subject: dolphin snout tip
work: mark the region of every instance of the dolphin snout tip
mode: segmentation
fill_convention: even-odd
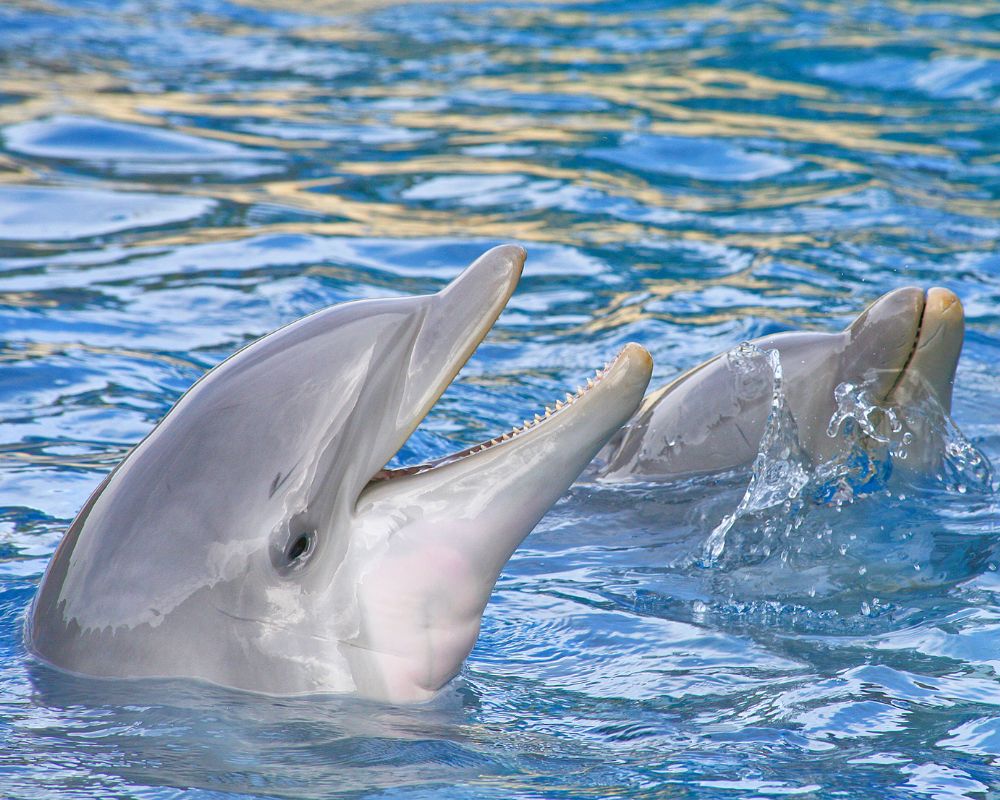
[[[925,293],[922,288],[914,286],[907,286],[898,288],[889,292],[875,302],[870,309],[875,310],[884,310],[890,314],[912,314],[918,317],[922,314],[925,302]]]
[[[609,370],[621,374],[623,378],[630,386],[639,387],[644,391],[651,377],[653,365],[652,357],[646,348],[635,342],[625,344],[610,366]]]
[[[622,347],[619,357],[627,360],[633,368],[640,369],[651,370],[653,365],[652,357],[648,350],[640,344],[633,342],[629,342]]]
[[[477,260],[475,264],[482,264],[491,268],[497,276],[516,283],[520,277],[527,258],[527,251],[523,246],[515,244],[503,244],[490,249]]]
[[[951,290],[935,286],[927,291],[918,337],[912,355],[890,400],[899,405],[907,405],[921,400],[929,395],[933,396],[945,412],[950,412],[954,378],[964,339],[964,312],[961,301]]]
[[[464,307],[490,307],[492,315],[491,323],[500,312],[513,293],[519,281],[527,255],[525,248],[511,243],[491,248],[480,256],[460,275],[437,294],[438,298],[454,307],[456,303]]]
[[[924,315],[948,319],[948,321],[958,321],[964,319],[964,309],[958,296],[950,290],[942,287],[933,287],[927,291]]]

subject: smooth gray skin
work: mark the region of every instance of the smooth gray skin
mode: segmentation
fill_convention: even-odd
[[[927,292],[911,287],[894,290],[878,299],[841,333],[791,332],[763,337],[752,342],[761,350],[779,350],[786,401],[797,424],[799,441],[816,464],[831,459],[844,444],[826,433],[836,406],[834,390],[840,383],[867,384],[874,399],[883,404],[908,406],[932,398],[945,413],[950,410],[952,385],[964,333],[961,305],[952,292],[938,287]],[[609,481],[666,481],[750,465],[756,457],[771,405],[771,381],[749,385],[740,382],[724,353],[683,374],[671,383],[647,396],[636,415],[598,455],[598,478]],[[928,434],[911,448],[910,458],[901,468],[912,470],[931,469],[941,444]]]
[[[454,676],[476,640],[481,615],[500,570],[515,548],[640,402],[652,368],[647,352],[628,346],[592,389],[536,425],[477,452],[458,454],[441,465],[388,477],[382,471],[453,378],[504,307],[521,273],[525,252],[509,245],[489,251],[442,291],[431,296],[364,301],[327,308],[260,339],[206,374],[105,480],[75,519],[48,567],[27,624],[28,645],[46,662],[73,673],[114,677],[188,677],[270,694],[353,692],[376,699],[404,702],[425,700]],[[307,545],[297,556],[295,543],[305,535]]]

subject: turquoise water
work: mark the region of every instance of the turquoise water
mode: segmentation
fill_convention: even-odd
[[[578,484],[545,518],[504,570],[467,667],[433,704],[401,709],[336,697],[277,700],[181,682],[120,684],[71,679],[35,664],[24,652],[20,625],[48,558],[86,495],[199,375],[244,343],[309,311],[351,298],[434,291],[490,244],[519,240],[531,254],[523,281],[499,324],[400,455],[402,464],[444,454],[506,429],[578,384],[629,339],[644,343],[656,358],[654,384],[745,339],[791,328],[836,329],[877,295],[903,284],[946,285],[962,297],[969,321],[953,415],[965,436],[995,462],[1000,461],[1000,250],[1000,5],[995,2],[439,3],[9,0],[0,9],[0,796],[11,798],[543,798],[975,798],[1000,797],[1000,509],[989,483],[950,476],[913,486],[891,481],[843,508],[810,504],[739,521],[714,567],[698,558],[712,529],[741,501],[746,474],[662,486]]]

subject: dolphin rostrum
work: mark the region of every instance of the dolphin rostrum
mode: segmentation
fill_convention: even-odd
[[[920,404],[927,414],[912,418],[913,438],[905,461],[894,462],[894,469],[916,472],[933,470],[944,445],[928,423],[929,415],[950,412],[954,376],[963,341],[964,319],[961,303],[951,291],[942,288],[922,289],[910,287],[894,290],[875,301],[840,333],[790,332],[771,335],[752,341],[760,351],[778,350],[783,374],[782,383],[788,408],[796,424],[799,443],[816,464],[831,459],[844,444],[828,435],[828,427],[837,409],[836,389],[843,384],[863,386],[877,405],[906,409]],[[757,454],[772,402],[771,386],[742,380],[724,353],[692,369],[646,397],[635,417],[616,434],[598,456],[598,476],[604,480],[662,481],[750,465]],[[888,422],[877,422],[884,432]]]
[[[501,569],[515,549],[617,428],[635,412],[649,379],[652,363],[646,350],[631,343],[575,396],[509,434],[418,468],[383,469],[435,403],[505,306],[520,276],[526,252],[504,245],[489,251],[435,295],[354,302],[321,310],[252,343],[202,377],[100,485],[73,522],[46,571],[27,623],[28,644],[41,659],[68,672],[107,677],[188,677],[269,694],[349,692],[394,703],[428,699],[455,675],[477,639],[481,616]]]

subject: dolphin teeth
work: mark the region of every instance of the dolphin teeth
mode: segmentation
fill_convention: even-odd
[[[599,382],[610,365],[610,361],[602,369],[597,371],[594,376],[587,379],[585,386],[577,386],[575,394],[570,392],[565,392],[565,400],[555,400],[554,404],[545,406],[544,417],[539,413],[535,413],[532,419],[525,419],[520,426],[516,426],[496,438],[474,447],[469,453],[479,453],[493,446],[510,440],[535,427],[559,411],[571,405]]]

